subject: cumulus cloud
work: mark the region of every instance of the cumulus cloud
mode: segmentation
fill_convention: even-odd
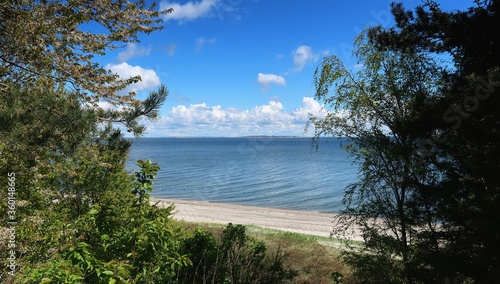
[[[163,16],[164,21],[177,20],[182,23],[196,19],[202,17],[210,16],[211,12],[215,6],[220,0],[203,0],[199,2],[188,2],[184,4],[175,3],[175,2],[164,1],[160,2],[160,10],[164,10],[168,9],[173,8],[174,12],[164,15]]]
[[[308,64],[312,62],[316,62],[319,58],[319,54],[313,52],[310,46],[303,45],[294,50],[293,53],[293,63],[294,61],[293,70],[295,72],[299,72]]]
[[[281,85],[282,86],[286,86],[286,82],[284,78],[284,77],[278,75],[272,74],[268,74],[258,73],[257,81],[257,85],[258,84],[262,86],[261,91],[264,92],[268,91],[270,88],[271,84]]]
[[[141,56],[147,56],[150,54],[151,48],[142,47],[132,43],[127,46],[124,51],[120,52],[117,57],[116,62],[117,63],[121,63],[126,61],[134,57]]]
[[[158,76],[154,70],[150,69],[145,69],[139,66],[131,66],[126,62],[118,64],[108,64],[104,67],[114,73],[119,75],[123,79],[127,79],[131,77],[139,75],[142,80],[136,83],[129,86],[123,91],[124,93],[133,91],[136,92],[138,91],[152,89],[160,84],[160,80]]]
[[[321,104],[313,99],[315,98],[309,97],[304,97],[302,101],[301,106],[293,111],[292,114],[294,121],[299,122],[306,122],[308,121],[310,116],[312,115],[318,118],[325,118],[327,112],[324,107],[324,105],[319,105]]]
[[[312,98],[304,97],[300,107],[290,112],[285,111],[281,102],[270,101],[268,104],[254,107],[246,110],[233,108],[223,108],[219,105],[215,106],[208,106],[204,103],[187,106],[181,105],[172,107],[166,116],[161,117],[159,121],[155,123],[146,122],[148,133],[159,136],[233,136],[256,135],[302,135],[310,114],[320,117],[324,117],[326,113],[322,106]]]

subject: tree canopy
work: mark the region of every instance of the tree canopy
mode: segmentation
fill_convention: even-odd
[[[345,258],[354,268],[362,283],[402,283],[411,282],[425,274],[425,267],[418,255],[422,250],[429,248],[437,249],[437,236],[431,236],[436,230],[438,219],[434,216],[433,205],[423,200],[418,192],[417,181],[424,179],[435,179],[435,176],[421,174],[430,170],[426,164],[417,164],[413,161],[406,161],[402,158],[419,149],[419,137],[415,134],[413,122],[421,115],[422,106],[437,99],[436,88],[440,82],[440,69],[433,60],[422,54],[393,51],[379,51],[368,37],[366,30],[356,38],[354,54],[363,67],[357,72],[348,70],[336,56],[327,57],[315,72],[316,99],[325,101],[330,108],[328,115],[323,119],[313,118],[317,137],[328,135],[339,137],[348,137],[350,141],[342,146],[353,156],[360,167],[359,182],[350,185],[346,190],[344,201],[346,208],[338,218],[339,226],[334,231],[340,235],[356,226],[361,229],[365,240],[365,251],[347,253]],[[372,267],[363,267],[371,257]],[[407,163],[411,163],[414,168],[410,169]],[[430,277],[426,280],[436,281]]]
[[[418,50],[422,52],[449,55],[452,59],[453,69],[443,73],[444,82],[440,87],[440,95],[438,103],[428,106],[424,116],[418,120],[427,139],[432,138],[432,133],[438,131],[443,135],[432,144],[432,152],[421,158],[423,162],[433,164],[442,177],[432,185],[422,186],[421,191],[430,198],[434,199],[439,207],[439,216],[448,232],[444,238],[448,244],[445,258],[439,261],[442,270],[458,271],[480,282],[500,282],[500,263],[498,257],[500,253],[500,233],[498,222],[500,215],[500,180],[497,174],[500,170],[500,134],[498,130],[500,122],[500,92],[500,35],[493,30],[500,24],[500,2],[495,0],[489,1],[476,1],[474,6],[465,11],[444,12],[435,1],[427,1],[425,5],[416,9],[415,13],[405,10],[401,4],[392,4],[392,10],[397,22],[397,28],[385,29],[375,28],[370,31],[371,37],[381,49],[400,50]]]
[[[315,74],[317,97],[338,111],[342,109],[343,115],[332,113],[323,120],[314,120],[318,137],[324,134],[346,135],[351,137],[353,143],[346,148],[358,158],[361,171],[360,182],[349,187],[346,193],[346,217],[380,218],[397,229],[387,236],[386,227],[371,223],[357,223],[365,228],[366,248],[372,251],[371,256],[351,254],[347,258],[367,281],[381,279],[396,282],[440,282],[445,281],[491,283],[500,281],[499,258],[500,180],[497,175],[500,171],[499,100],[500,74],[500,37],[493,27],[500,26],[500,1],[477,1],[466,11],[443,11],[435,1],[426,1],[413,12],[404,9],[402,4],[395,3],[391,5],[397,27],[385,28],[379,26],[369,28],[364,39],[367,45],[357,45],[356,54],[364,68],[356,73],[350,72],[334,57],[326,58]],[[401,268],[397,269],[398,257],[383,257],[384,253],[401,255]],[[444,58],[451,58],[447,62],[439,63]],[[394,273],[403,277],[394,280]]]
[[[139,34],[148,34],[162,29],[160,16],[173,11],[172,9],[157,11],[155,2],[147,8],[145,1],[130,2],[123,0],[89,1],[78,0],[65,2],[57,1],[11,0],[0,3],[0,66],[0,82],[3,88],[19,84],[27,88],[51,88],[68,90],[81,102],[97,108],[100,101],[106,101],[119,108],[123,111],[101,110],[100,119],[104,121],[120,122],[136,134],[140,135],[144,129],[136,123],[138,117],[145,115],[150,118],[154,118],[158,108],[168,94],[163,86],[159,91],[143,102],[136,99],[136,93],[124,94],[116,93],[127,86],[140,80],[139,76],[128,78],[120,78],[94,61],[95,55],[103,55],[108,51],[139,41]]]

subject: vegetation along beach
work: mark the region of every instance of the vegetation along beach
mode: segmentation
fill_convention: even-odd
[[[215,283],[412,283],[500,283],[500,33],[500,0],[355,0],[351,1],[135,0],[4,0],[0,2],[0,283]]]

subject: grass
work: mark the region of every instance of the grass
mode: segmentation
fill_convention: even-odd
[[[294,270],[298,271],[298,275],[292,283],[316,283],[320,284],[325,283],[354,283],[351,276],[350,270],[341,260],[341,252],[347,249],[346,241],[338,239],[280,231],[280,230],[264,228],[252,225],[246,225],[247,233],[256,238],[265,242],[271,255],[280,249],[286,256],[284,264]],[[182,222],[182,226],[193,229],[199,227],[209,230],[216,235],[220,235],[225,227],[225,224],[199,223]],[[355,246],[361,243],[349,240],[349,246]]]

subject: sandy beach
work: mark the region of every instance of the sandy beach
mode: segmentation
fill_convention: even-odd
[[[254,225],[265,228],[276,229],[291,232],[318,236],[329,237],[333,227],[333,214],[314,212],[267,208],[206,202],[179,200],[159,198],[150,198],[151,203],[159,202],[159,206],[168,206],[173,203],[175,206],[175,211],[174,219],[183,220],[190,222],[201,222],[227,224],[228,223],[248,225]],[[353,240],[363,240],[359,235],[351,235],[349,238]]]

